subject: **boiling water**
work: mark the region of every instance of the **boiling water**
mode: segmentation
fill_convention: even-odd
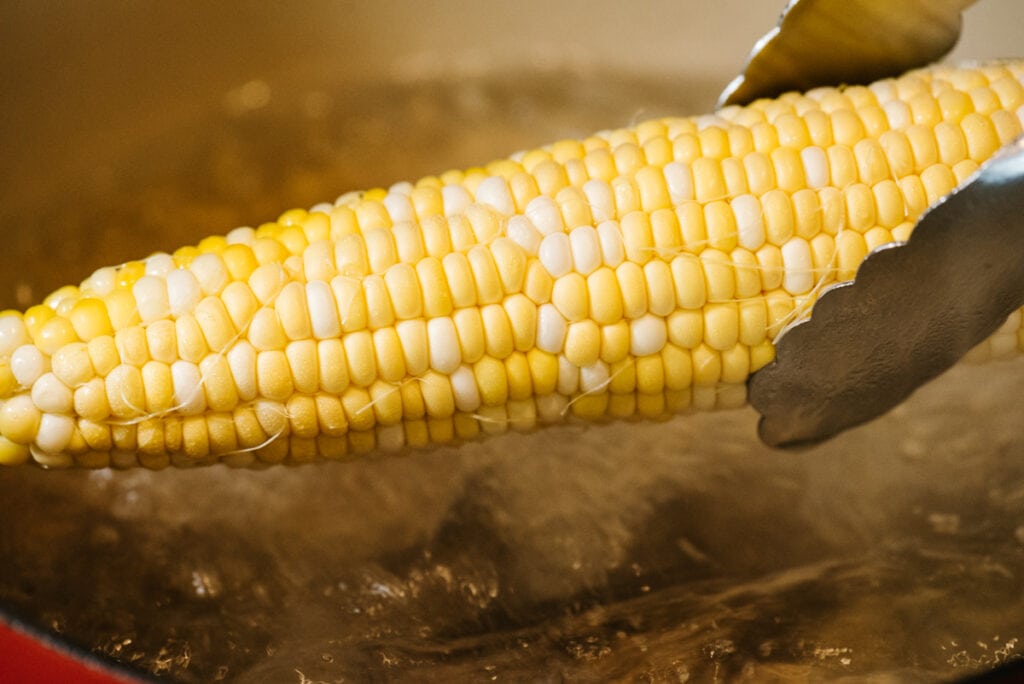
[[[134,670],[181,682],[496,681],[930,681],[954,678],[1017,657],[1024,649],[1024,437],[1020,404],[1024,362],[956,368],[889,415],[816,448],[796,453],[767,450],[754,437],[756,417],[751,410],[681,416],[665,422],[563,427],[401,457],[263,470],[44,472],[29,468],[0,470],[0,600],[13,614]],[[225,95],[222,112],[138,142],[132,154],[75,176],[45,204],[4,210],[0,306],[24,306],[67,280],[78,280],[99,266],[188,242],[354,189],[483,161],[525,146],[674,111],[714,92],[704,84],[687,93],[677,84],[579,74],[538,74],[450,83],[421,81],[340,92],[302,90],[281,95],[283,84],[255,81]]]

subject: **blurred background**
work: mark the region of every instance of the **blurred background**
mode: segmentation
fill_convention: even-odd
[[[1024,365],[1015,361],[955,369],[885,418],[804,453],[774,452],[757,443],[753,411],[685,415],[663,423],[565,427],[399,458],[263,471],[85,472],[0,471],[0,601],[7,614],[139,673],[180,681],[430,680],[657,681],[869,679],[901,682],[948,680],[1013,659],[1024,645],[1024,445],[1018,405]],[[484,162],[526,147],[661,115],[707,112],[756,39],[775,24],[782,2],[414,2],[204,3],[143,2],[9,2],[0,9],[0,235],[0,308],[28,306],[65,282],[78,282],[96,268],[178,246],[363,188]],[[1017,0],[983,0],[967,12],[959,60],[1021,54],[1023,13]]]

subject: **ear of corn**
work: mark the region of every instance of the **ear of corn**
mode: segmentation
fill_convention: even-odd
[[[340,197],[335,203],[283,213],[276,222],[236,230],[166,254],[99,270],[79,285],[60,289],[27,311],[0,314],[0,462],[106,467],[295,462],[462,439],[576,417],[656,417],[686,409],[742,405],[746,377],[773,359],[773,340],[784,325],[804,314],[824,285],[850,279],[871,248],[908,237],[920,212],[950,191],[1004,144],[1022,134],[1024,62],[969,69],[933,68],[863,87],[825,88],[721,110],[713,116],[658,120],[529,151],[480,167]],[[1024,328],[1018,311],[980,353],[1008,354],[1024,349]]]

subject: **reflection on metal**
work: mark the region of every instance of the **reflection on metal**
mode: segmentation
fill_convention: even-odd
[[[759,431],[763,441],[775,447],[816,442],[881,415],[908,397],[917,387],[951,367],[974,346],[993,333],[1011,312],[1024,304],[1024,136],[1002,150],[969,181],[925,213],[907,243],[882,246],[863,262],[854,281],[829,288],[815,304],[811,318],[792,327],[776,343],[777,360],[754,375],[749,384],[749,401],[762,415]]]
[[[805,90],[818,86],[842,83],[866,83],[936,61],[954,46],[959,36],[961,23],[960,12],[976,0],[791,0],[775,28],[759,40],[752,52],[742,74],[730,83],[720,97],[719,106],[745,103],[761,97],[774,96],[789,90]]]

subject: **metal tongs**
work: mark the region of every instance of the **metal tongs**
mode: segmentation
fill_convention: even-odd
[[[762,414],[758,434],[772,447],[815,443],[885,413],[908,397],[916,388],[950,368],[971,349],[997,330],[1010,313],[1024,305],[1024,136],[1004,148],[963,185],[925,211],[908,242],[884,245],[867,256],[853,281],[832,286],[819,297],[808,318],[789,326],[776,341],[776,360],[750,377],[749,402]],[[975,0],[791,0],[777,26],[756,44],[743,73],[726,88],[719,101],[720,106],[835,83],[863,84],[938,60],[950,50],[960,35],[961,11]]]

